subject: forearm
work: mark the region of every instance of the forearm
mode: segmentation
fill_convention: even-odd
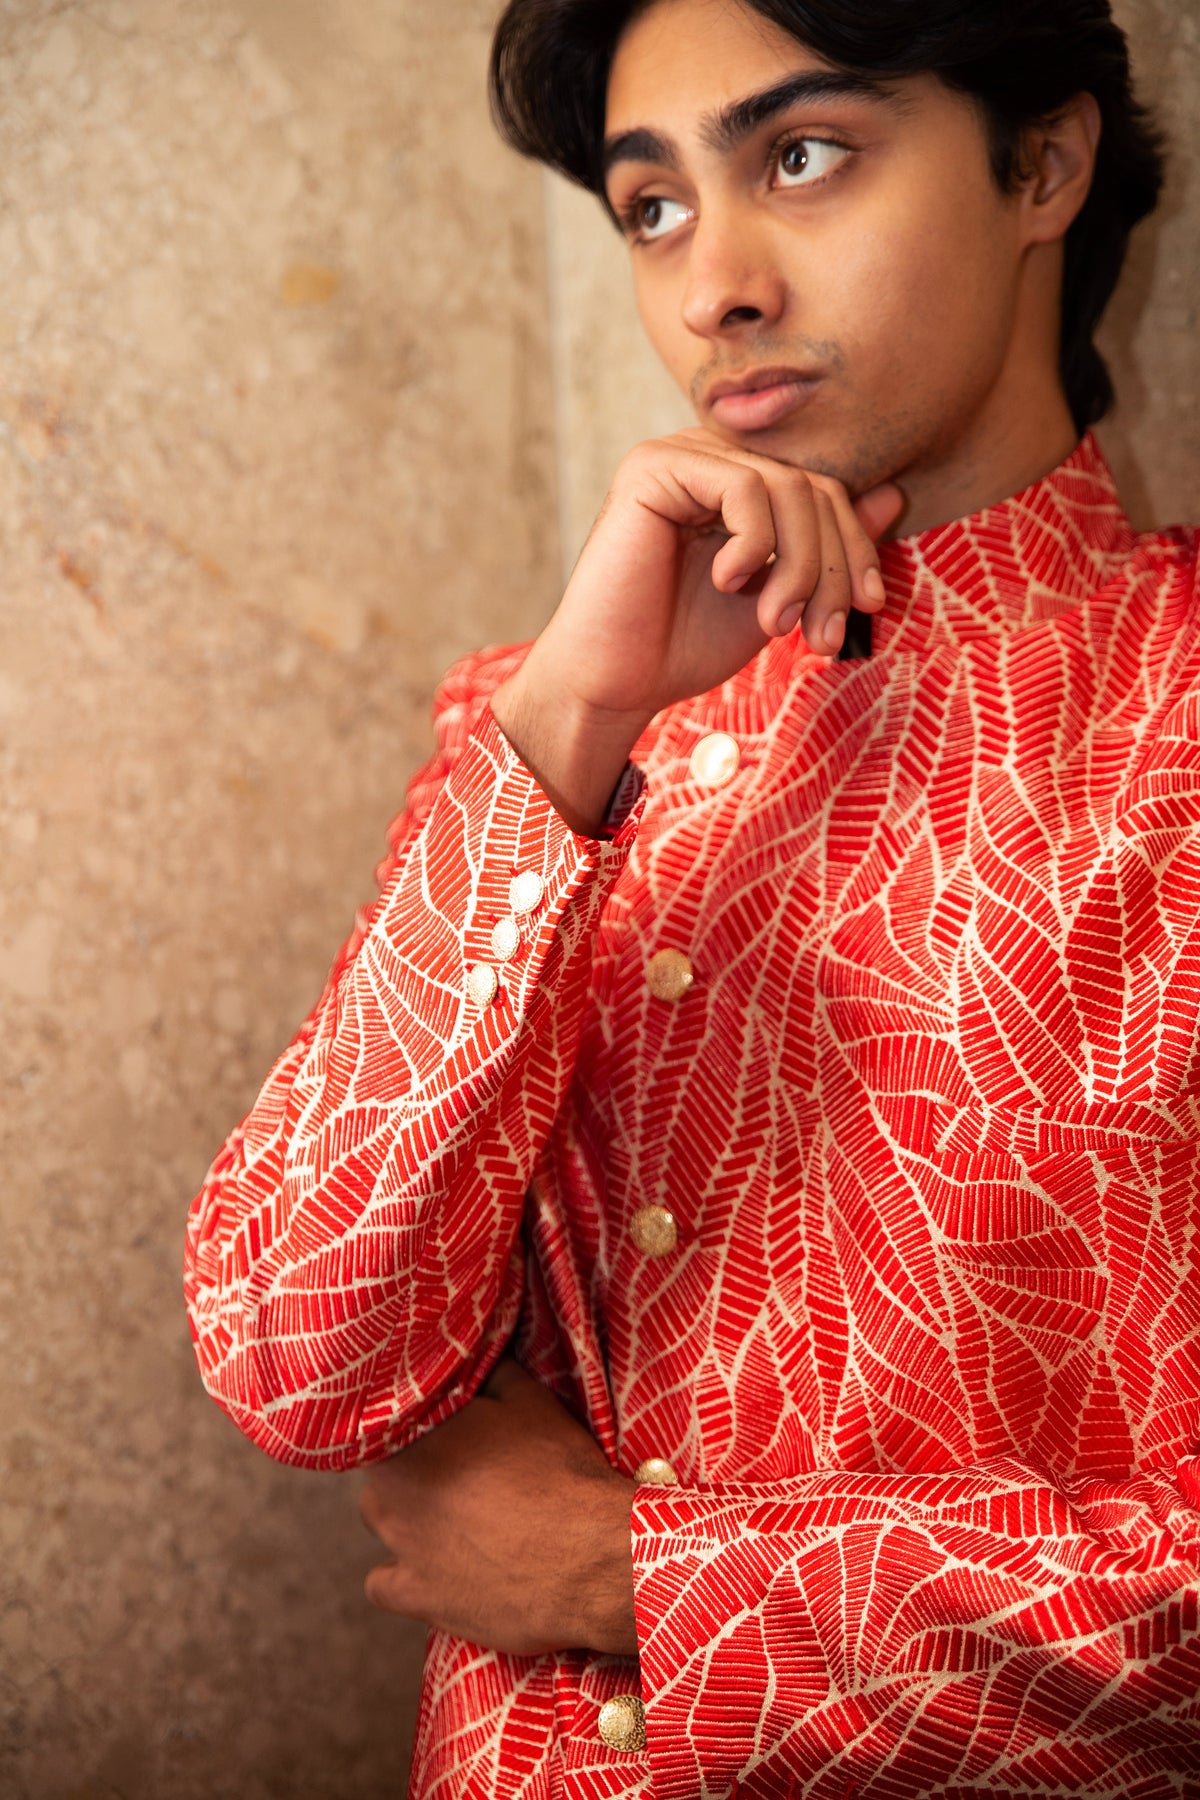
[[[573,701],[535,646],[523,668],[494,694],[491,709],[503,733],[571,830],[593,838],[600,833],[612,796],[627,765],[631,751],[652,715],[644,712],[607,711]]]

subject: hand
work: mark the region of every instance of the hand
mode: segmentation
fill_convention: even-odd
[[[772,638],[800,627],[809,648],[825,656],[837,653],[851,606],[871,613],[883,605],[884,593],[875,541],[894,523],[904,503],[896,484],[884,483],[852,502],[841,483],[744,450],[700,427],[639,446],[626,458],[554,616],[515,677],[499,689],[492,703],[499,723],[570,823],[589,830],[597,823],[633,744],[654,714],[675,702],[707,691],[738,672]]]
[[[541,1384],[508,1357],[499,1364],[477,1399],[397,1456],[372,1468],[361,1499],[362,1517],[393,1557],[370,1572],[365,1588],[371,1603],[509,1654],[532,1655],[573,1648],[637,1655],[629,1516],[635,1485],[615,1472],[594,1440]]]

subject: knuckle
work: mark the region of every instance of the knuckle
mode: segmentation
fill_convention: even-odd
[[[766,500],[768,493],[766,478],[760,470],[741,462],[730,462],[728,466],[730,487],[745,495]]]
[[[366,1597],[370,1604],[380,1610],[393,1612],[401,1610],[401,1598],[394,1565],[372,1569],[365,1578],[364,1589]]]
[[[364,1582],[364,1592],[372,1605],[389,1612],[413,1615],[424,1599],[423,1585],[418,1578],[418,1570],[412,1557],[393,1555],[369,1570]]]
[[[774,533],[767,525],[754,529],[742,529],[737,533],[742,550],[741,554],[753,556],[764,566],[777,556],[777,545]]]

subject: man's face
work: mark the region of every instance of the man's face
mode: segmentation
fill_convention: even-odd
[[[705,422],[749,449],[843,479],[854,493],[907,470],[929,477],[970,456],[989,413],[1000,385],[1010,392],[1022,246],[1020,209],[993,181],[984,122],[976,107],[931,76],[910,77],[874,91],[848,83],[796,40],[736,0],[659,0],[621,36],[610,77],[606,129],[610,158],[607,192],[630,242],[640,314],[656,349]]]

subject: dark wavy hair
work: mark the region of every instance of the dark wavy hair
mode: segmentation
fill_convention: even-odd
[[[1003,191],[1012,191],[1022,176],[1022,149],[1030,127],[1053,118],[1076,94],[1091,93],[1101,109],[1102,133],[1091,192],[1066,237],[1060,369],[1066,397],[1080,433],[1108,413],[1114,397],[1110,375],[1093,338],[1119,277],[1131,230],[1158,205],[1164,171],[1162,139],[1133,94],[1126,37],[1112,19],[1108,0],[743,0],[823,59],[842,70],[884,79],[929,72],[980,104],[987,123],[994,176]],[[621,32],[654,0],[510,0],[497,26],[490,63],[493,114],[505,140],[604,198],[603,142],[607,78]]]

